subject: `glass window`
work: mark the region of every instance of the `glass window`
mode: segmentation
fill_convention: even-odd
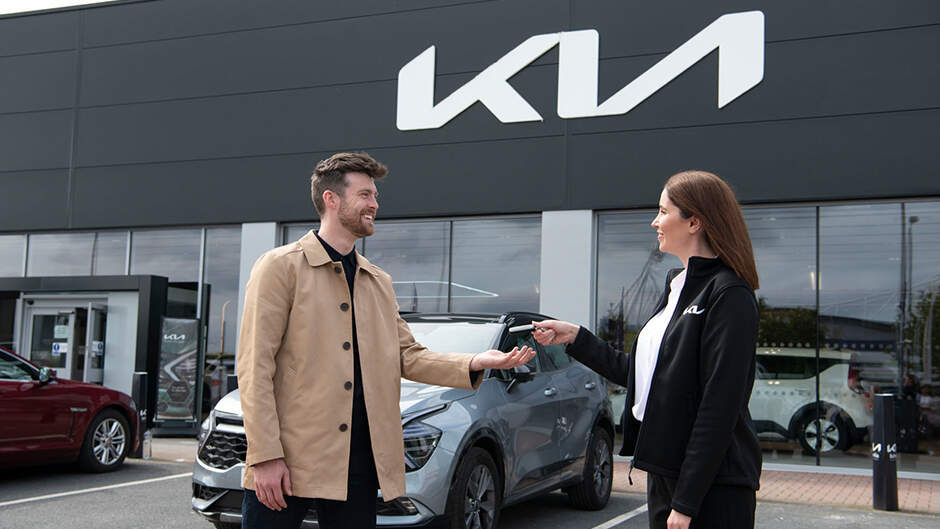
[[[50,276],[91,275],[93,233],[58,233],[54,234],[30,234],[29,241],[27,267],[27,276]]]
[[[541,218],[527,218],[453,221],[453,268],[451,290],[451,310],[458,312],[538,311],[541,249]]]
[[[402,311],[445,312],[448,307],[448,291],[447,284],[449,276],[450,222],[390,222],[377,224],[374,234],[365,240],[366,257],[391,275],[398,303]]]
[[[311,230],[317,230],[319,227],[319,223],[313,223],[311,224],[289,225],[283,227],[283,244],[287,244],[298,240],[308,233]]]
[[[542,346],[546,354],[551,360],[553,365],[558,369],[563,368],[569,364],[571,360],[569,356],[566,354],[564,345],[553,345],[549,346]]]
[[[801,421],[798,425],[804,447],[812,451],[818,439],[821,456],[830,464],[851,465],[870,464],[870,454],[861,440],[866,430],[872,425],[871,397],[872,393],[898,389],[897,377],[891,366],[901,367],[902,358],[897,355],[899,303],[902,298],[899,286],[902,267],[901,237],[903,209],[900,204],[866,204],[862,205],[826,206],[820,208],[820,313],[821,355],[838,352],[850,357],[863,356],[866,364],[880,363],[889,368],[876,376],[874,370],[866,369],[861,372],[849,365],[837,366],[824,372],[819,379],[819,400],[824,404],[818,424]],[[905,453],[905,446],[899,441],[899,450]],[[899,467],[904,468],[902,456]]]
[[[126,275],[126,254],[128,233],[124,231],[106,231],[94,233],[95,237],[92,247],[92,275],[100,276],[109,275]]]
[[[131,274],[136,275],[150,274],[168,277],[171,282],[193,282],[198,281],[201,240],[201,229],[174,229],[166,230],[135,231],[132,235],[132,243]]]
[[[207,228],[204,281],[209,288],[209,302],[207,359],[211,360],[221,354],[225,360],[234,360],[238,300],[241,232],[241,227]]]
[[[630,346],[642,326],[652,314],[663,292],[666,276],[669,269],[682,267],[681,261],[674,256],[659,251],[655,230],[649,225],[657,213],[652,210],[647,211],[598,215],[597,250],[597,303],[596,307],[598,336],[622,351]]]
[[[29,238],[27,276],[76,276],[99,275],[124,275],[126,232],[32,234]]]
[[[0,352],[0,379],[6,380],[23,381],[30,381],[34,380],[33,376],[34,370],[21,360],[10,354]]]
[[[23,274],[23,257],[25,246],[25,235],[0,235],[0,277],[21,277]]]

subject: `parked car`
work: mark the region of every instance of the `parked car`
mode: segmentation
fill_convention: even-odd
[[[870,396],[859,380],[859,369],[852,364],[852,352],[821,350],[819,354],[819,411],[816,405],[816,365],[815,348],[758,348],[756,379],[748,408],[761,439],[772,440],[777,439],[796,440],[806,453],[815,454],[818,437],[821,453],[847,449],[863,439],[873,421]]]
[[[530,363],[510,371],[487,370],[478,391],[438,387],[402,380],[400,405],[405,444],[406,472],[406,494],[399,498],[378,498],[378,526],[421,527],[439,523],[454,528],[496,528],[501,508],[559,488],[566,491],[573,506],[584,509],[602,509],[609,499],[612,477],[614,423],[604,379],[565,355],[563,346],[542,347],[528,334],[508,334],[508,327],[546,318],[540,315],[514,312],[500,315],[413,314],[404,316],[417,340],[433,350],[471,354],[495,347],[505,351],[525,343],[538,351]],[[241,483],[247,446],[237,390],[222,398],[204,424],[193,476],[192,508],[220,528],[239,527],[243,493]],[[310,510],[304,525],[315,526],[316,511]]]
[[[139,432],[136,406],[131,397],[123,393],[96,385],[57,378],[54,370],[36,365],[6,349],[0,347],[0,454],[0,468],[76,461],[83,470],[93,472],[111,471],[120,467],[128,453],[137,447]]]

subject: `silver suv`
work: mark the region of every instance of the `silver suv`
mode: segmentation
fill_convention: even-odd
[[[378,498],[378,526],[410,527],[497,528],[500,508],[553,490],[564,489],[575,508],[600,509],[606,505],[611,491],[614,423],[605,380],[565,354],[563,346],[538,346],[529,333],[509,334],[507,328],[547,317],[535,314],[513,312],[497,315],[414,314],[404,315],[417,341],[433,350],[471,354],[491,348],[507,351],[517,345],[532,345],[538,352],[530,363],[510,371],[488,370],[478,391],[438,387],[402,380],[400,404],[406,459],[406,495],[397,499]],[[241,481],[247,448],[237,390],[222,398],[203,425],[193,477],[192,508],[220,528],[239,527],[242,496]],[[316,511],[310,510],[303,526],[316,527]]]

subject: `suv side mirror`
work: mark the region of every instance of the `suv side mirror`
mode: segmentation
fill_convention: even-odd
[[[50,382],[54,374],[54,373],[50,368],[46,367],[41,367],[39,373],[39,381],[40,385],[44,385]]]
[[[535,376],[527,366],[523,365],[514,368],[510,373],[510,381],[507,387],[507,392],[511,392],[514,386],[519,383],[527,382],[533,380]]]

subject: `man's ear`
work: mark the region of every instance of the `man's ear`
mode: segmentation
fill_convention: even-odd
[[[338,209],[340,202],[340,197],[336,193],[328,189],[323,192],[322,198],[325,205],[328,209]]]

